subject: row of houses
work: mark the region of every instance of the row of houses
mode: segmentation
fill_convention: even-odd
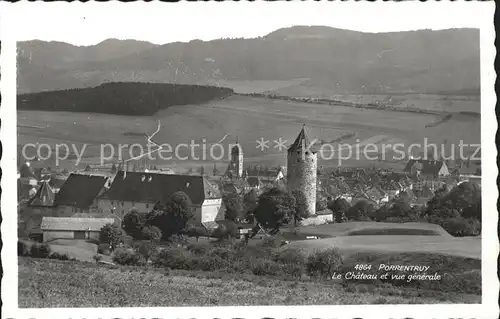
[[[86,221],[81,218],[101,219],[110,217],[115,223],[120,224],[124,217],[130,210],[135,209],[140,212],[150,212],[157,203],[166,202],[173,193],[180,191],[186,193],[190,200],[190,206],[193,216],[192,224],[204,226],[206,223],[224,219],[221,194],[216,186],[202,176],[176,175],[145,172],[135,172],[119,171],[111,177],[99,175],[73,173],[67,179],[58,192],[48,181],[43,182],[34,196],[30,199],[25,208],[29,212],[24,216],[40,216],[53,218],[40,220],[40,225],[34,224],[31,228],[38,228],[53,233],[59,231],[66,231],[65,239],[72,232],[75,237],[82,236],[76,233],[79,229],[78,222],[99,224],[96,220]],[[74,225],[72,230],[55,229],[64,225]]]

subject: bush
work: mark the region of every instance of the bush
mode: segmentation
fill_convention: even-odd
[[[198,241],[199,237],[209,237],[210,235],[208,231],[205,227],[198,227],[190,226],[186,231],[187,236],[189,237],[193,237],[197,238]]]
[[[229,221],[224,224],[220,224],[210,235],[210,237],[221,239],[225,239],[236,238],[238,235],[238,230],[235,223],[230,221]]]
[[[56,252],[49,254],[49,259],[65,260],[69,260],[69,258],[67,254],[60,254]]]
[[[30,252],[29,246],[25,243],[20,241],[18,241],[17,248],[18,252],[18,256],[29,256]]]
[[[262,242],[261,245],[261,246],[271,248],[276,248],[280,246],[280,242],[274,237],[270,236],[271,237],[265,237]]]
[[[50,246],[46,244],[33,244],[30,249],[30,256],[36,258],[48,258],[51,252]]]
[[[195,255],[200,256],[206,255],[212,248],[210,245],[211,244],[203,243],[195,243],[187,246],[187,249]]]
[[[304,265],[306,261],[306,258],[303,253],[299,250],[291,248],[288,248],[274,253],[273,258],[274,261],[283,264],[289,264]]]
[[[305,273],[305,264],[285,264],[281,265],[281,271],[284,276],[289,276],[299,278]]]
[[[117,249],[114,253],[113,258],[113,262],[114,262],[121,265],[130,265],[137,266],[144,265],[146,262],[143,256],[140,254],[132,250],[128,249]]]
[[[250,265],[252,273],[255,275],[263,276],[261,275],[275,276],[280,275],[281,271],[281,268],[279,264],[271,260],[265,259],[256,259],[252,261]]]
[[[224,259],[217,255],[206,255],[204,256],[199,256],[192,258],[188,265],[194,269],[205,271],[216,271],[233,272],[236,268],[234,264],[229,261]]]
[[[109,244],[99,244],[98,246],[97,253],[104,255],[110,255],[110,253],[111,253],[109,248]]]
[[[123,224],[123,228],[126,233],[133,238],[137,240],[142,239],[143,231],[144,226],[145,228],[146,220],[146,214],[137,212],[137,210],[133,209],[124,216],[122,224]]]
[[[152,261],[155,266],[160,267],[168,267],[172,269],[183,269],[188,270],[193,269],[192,254],[188,250],[181,247],[169,247],[163,249],[152,257]]]
[[[147,242],[142,242],[138,245],[137,250],[137,252],[143,256],[146,261],[150,259],[155,253],[156,251],[156,247],[154,243],[146,241]]]
[[[323,199],[316,202],[316,212],[325,211],[323,210],[327,209],[327,201]]]
[[[329,249],[317,252],[309,256],[306,263],[307,272],[312,276],[320,277],[325,279],[333,277],[334,272],[338,271],[342,268],[343,264],[343,256],[337,248],[331,248]]]
[[[469,219],[460,217],[458,218],[450,218],[438,221],[438,224],[444,228],[447,232],[456,237],[473,236],[478,236],[481,232],[481,223],[476,219],[469,218]]]
[[[97,264],[102,258],[102,256],[98,254],[95,254],[93,257],[93,258],[96,262]]]

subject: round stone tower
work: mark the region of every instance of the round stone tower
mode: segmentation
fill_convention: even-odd
[[[304,196],[304,201],[297,203],[300,209],[310,216],[315,214],[316,202],[317,159],[317,152],[310,143],[311,143],[307,135],[305,125],[304,125],[298,136],[292,145],[288,148],[287,155],[287,188],[289,193],[291,194],[295,191],[300,191]]]

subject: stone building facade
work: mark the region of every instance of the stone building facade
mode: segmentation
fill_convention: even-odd
[[[287,154],[287,188],[289,193],[291,194],[295,191],[300,191],[304,196],[304,203],[298,202],[299,210],[303,210],[309,216],[315,215],[316,201],[317,169],[317,152],[313,147],[309,147],[311,143],[307,135],[305,126],[304,125],[295,141],[289,148]]]
[[[231,159],[226,175],[230,176],[232,178],[241,178],[243,175],[243,161],[244,157],[243,150],[241,146],[238,141],[237,141],[235,146],[231,149]]]

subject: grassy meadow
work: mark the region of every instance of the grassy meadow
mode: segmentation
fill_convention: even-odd
[[[18,148],[28,143],[47,143],[54,149],[56,144],[65,143],[74,144],[79,153],[86,143],[83,164],[99,162],[99,155],[103,144],[146,144],[144,133],[152,133],[156,130],[158,121],[161,121],[161,130],[152,140],[158,144],[167,143],[172,146],[172,152],[163,154],[164,158],[172,154],[178,144],[199,144],[193,156],[187,147],[180,147],[178,154],[182,159],[163,160],[156,156],[158,165],[177,167],[180,172],[187,168],[204,164],[208,170],[215,162],[225,166],[229,159],[229,145],[238,139],[244,151],[246,163],[273,165],[286,165],[286,154],[284,149],[279,150],[272,141],[282,138],[288,145],[293,143],[303,123],[307,125],[312,139],[332,144],[335,151],[325,147],[318,165],[335,166],[339,165],[339,156],[349,157],[349,150],[337,144],[359,145],[361,152],[367,144],[377,145],[381,155],[382,145],[401,144],[407,147],[413,143],[423,145],[427,138],[427,143],[446,144],[447,155],[451,153],[451,143],[458,145],[461,140],[465,143],[480,143],[480,118],[454,113],[450,120],[441,123],[437,115],[324,105],[242,96],[233,96],[228,98],[199,105],[176,106],[165,109],[152,116],[117,116],[104,114],[38,111],[18,111]],[[377,162],[377,166],[387,166],[394,169],[403,169],[405,161],[393,161],[392,156],[396,154],[387,149],[385,159]],[[375,161],[353,154],[349,160],[342,160],[341,164],[348,166],[372,166]],[[70,148],[70,156],[64,164],[69,168],[75,164],[75,151]],[[263,152],[255,147],[261,138],[271,141]],[[118,147],[112,155],[109,147],[103,146],[103,156],[118,156]],[[210,146],[216,143],[224,145],[224,154],[216,147],[211,157]],[[123,157],[129,157],[127,148],[123,148]],[[204,143],[207,151],[203,154],[202,147]],[[135,149],[132,155],[138,155],[139,150]],[[348,137],[338,142],[343,135]],[[67,151],[61,150],[63,156]],[[434,123],[441,124],[430,127]]]
[[[388,284],[371,284],[361,283],[344,286],[334,281],[294,280],[244,274],[231,274],[214,272],[171,270],[126,266],[111,266],[75,261],[64,261],[19,257],[19,307],[33,308],[64,307],[103,307],[170,306],[269,305],[399,304],[468,303],[479,303],[481,299],[480,294],[471,289],[468,293],[458,293],[447,287],[440,292],[440,287],[423,288],[399,287]],[[457,284],[458,288],[466,282],[468,287],[477,289],[475,284],[453,278],[449,280]],[[474,282],[480,281],[480,271],[473,271],[475,275],[471,277]]]
[[[64,254],[70,252],[69,257],[78,259],[65,261],[27,257],[19,257],[19,307],[26,307],[195,306],[234,305],[303,305],[447,303],[479,303],[481,299],[481,271],[480,238],[453,238],[437,225],[413,223],[401,224],[361,222],[350,222],[316,227],[299,227],[296,239],[313,234],[329,238],[314,240],[294,240],[282,247],[269,246],[266,240],[252,238],[246,248],[234,242],[221,246],[214,241],[190,240],[192,248],[169,248],[165,245],[167,259],[136,266],[96,264],[90,256],[95,254],[96,246],[86,242],[58,240],[49,244],[52,251]],[[443,277],[439,280],[415,280],[410,283],[398,280],[387,281],[368,279],[333,280],[297,272],[289,268],[276,268],[275,256],[282,256],[295,267],[305,267],[291,252],[300,252],[307,259],[318,252],[337,247],[343,256],[338,273],[345,274],[349,272],[381,275],[386,271],[378,269],[380,264],[430,266],[425,273],[431,275],[436,273]],[[387,235],[398,230],[414,231],[416,235]],[[371,265],[371,269],[361,271],[355,267],[360,264]],[[101,255],[103,261],[111,262],[112,256]],[[292,232],[284,231],[281,240]]]

